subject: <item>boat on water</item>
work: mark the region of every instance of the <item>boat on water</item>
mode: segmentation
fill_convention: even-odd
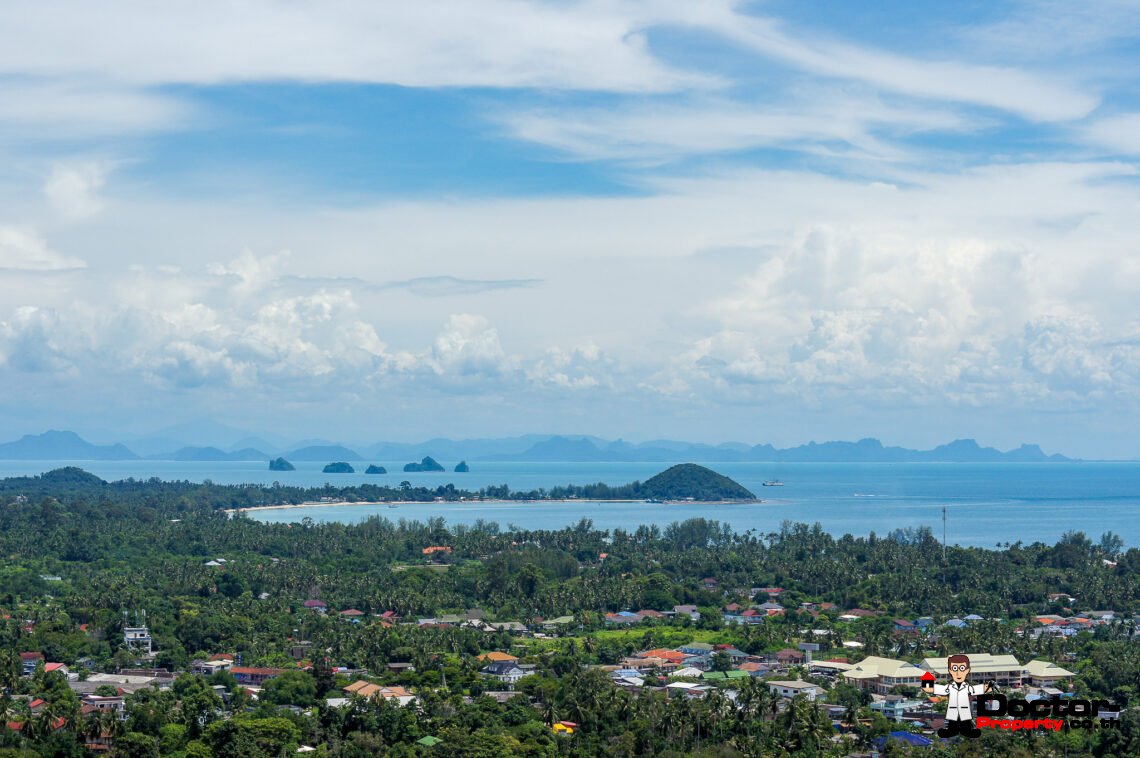
[[[396,504],[389,504],[387,507],[391,509],[394,509],[398,507]]]
[[[784,486],[783,482],[779,480],[772,480],[768,481],[762,482],[762,486],[769,487]]]

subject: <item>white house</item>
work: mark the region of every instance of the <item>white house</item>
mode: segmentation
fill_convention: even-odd
[[[792,698],[800,694],[805,695],[809,700],[814,701],[823,694],[823,689],[819,686],[810,682],[806,682],[802,680],[796,680],[794,681],[770,681],[766,682],[770,690],[781,697],[788,698]]]

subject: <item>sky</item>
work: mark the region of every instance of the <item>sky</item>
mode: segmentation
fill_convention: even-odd
[[[0,8],[0,437],[66,427],[99,438],[137,436],[177,424],[212,421],[269,435],[362,442],[546,433],[785,444],[875,436],[889,443],[923,448],[965,436],[1006,449],[1030,441],[1050,451],[1091,458],[1140,458],[1140,75],[1140,5],[1130,0],[921,3],[442,0],[416,2],[140,0],[6,0]]]

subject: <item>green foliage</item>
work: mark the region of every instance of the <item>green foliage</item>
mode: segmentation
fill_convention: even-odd
[[[300,740],[300,729],[288,719],[278,717],[262,718],[241,717],[212,724],[206,731],[205,740],[215,758],[260,758],[294,751]]]
[[[281,705],[293,705],[303,707],[311,706],[316,702],[317,688],[317,680],[307,672],[296,670],[285,672],[268,681],[265,685],[261,694],[261,699],[265,702]]]
[[[404,472],[442,472],[446,469],[430,456],[426,456],[418,463],[408,463],[403,468]]]

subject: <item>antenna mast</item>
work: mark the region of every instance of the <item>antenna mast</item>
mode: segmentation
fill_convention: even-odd
[[[943,564],[946,560],[947,526],[947,509],[945,505],[942,508],[943,534],[943,539],[942,552]]]

